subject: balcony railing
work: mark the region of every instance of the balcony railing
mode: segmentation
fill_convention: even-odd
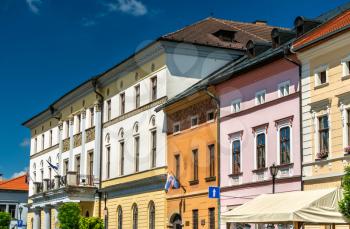
[[[62,176],[55,176],[55,180],[46,179],[42,182],[34,182],[34,194],[37,194],[45,192],[50,191],[56,190],[60,188],[72,186],[89,187],[93,187],[94,185],[94,176],[92,175],[86,175],[78,174],[75,172],[71,172],[66,175]]]

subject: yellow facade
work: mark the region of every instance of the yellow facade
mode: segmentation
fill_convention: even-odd
[[[125,176],[118,178],[107,180],[102,183],[102,189],[108,190],[108,197],[106,201],[106,205],[108,213],[108,228],[118,228],[118,207],[122,209],[122,216],[123,220],[122,224],[123,228],[132,228],[132,221],[133,217],[132,214],[133,206],[137,206],[138,212],[138,228],[149,228],[149,219],[150,203],[154,203],[155,209],[155,228],[166,228],[166,197],[164,189],[163,191],[164,182],[158,184],[159,188],[147,188],[148,185],[152,185],[152,181],[147,185],[139,185],[138,182],[142,182],[142,180],[155,178],[156,177],[165,176],[167,169],[163,167]],[[127,190],[118,188],[127,183],[128,185]],[[102,212],[105,208],[104,200],[101,200]]]
[[[350,108],[350,79],[344,75],[343,59],[350,57],[350,33],[348,32],[305,51],[299,54],[298,56],[302,63],[303,69],[302,83],[303,87],[303,130],[304,178],[304,186],[305,190],[335,187],[340,187],[341,181],[341,177],[344,171],[344,167],[348,165],[350,158],[347,153],[344,152],[344,148],[350,144],[344,135],[348,131],[347,121],[343,114]],[[326,159],[319,160],[316,155],[319,151],[319,132],[318,121],[320,116],[328,115],[329,119],[329,153]],[[317,72],[321,67],[327,70],[327,83],[321,85],[317,85]]]

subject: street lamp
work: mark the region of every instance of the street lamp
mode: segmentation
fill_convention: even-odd
[[[270,168],[270,173],[272,177],[272,181],[273,187],[272,192],[274,195],[275,191],[275,180],[278,172],[278,168],[275,164],[274,162],[272,166],[270,166],[269,170]]]

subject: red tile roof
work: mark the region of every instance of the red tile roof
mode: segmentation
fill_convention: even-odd
[[[25,175],[23,175],[9,180],[1,181],[0,184],[0,190],[11,190],[24,191],[28,191],[27,176]]]
[[[253,23],[239,22],[209,17],[191,25],[185,27],[177,31],[162,36],[163,39],[180,42],[185,42],[197,44],[221,47],[235,49],[244,49],[246,44],[250,40],[265,42],[271,42],[271,32],[274,27],[263,23]],[[234,41],[232,42],[224,41],[213,34],[219,30],[223,30],[232,31],[236,32]],[[285,29],[287,28],[282,28],[278,27],[281,29]]]
[[[323,24],[302,36],[295,41],[293,45],[293,49],[296,50],[300,49],[315,43],[315,42],[320,41],[335,33],[336,33],[342,29],[350,25],[350,10],[347,10]]]

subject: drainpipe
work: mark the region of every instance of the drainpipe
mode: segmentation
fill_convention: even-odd
[[[302,68],[301,64],[294,60],[290,58],[285,55],[284,58],[289,61],[298,66],[299,78],[299,117],[300,121],[299,119],[300,136],[299,134],[300,140],[300,161],[301,161],[300,165],[301,187],[301,191],[305,190],[304,189],[304,186],[302,178],[303,178],[303,130],[302,121],[303,123],[302,116],[302,84],[301,80],[302,76]],[[289,51],[294,54],[296,55],[296,53],[292,51],[291,47],[289,50]]]
[[[99,176],[100,182],[99,180],[99,185],[98,189],[101,190],[102,186],[102,157],[103,147],[102,143],[103,141],[103,137],[102,133],[103,127],[104,107],[104,97],[98,90],[98,79],[97,77],[93,79],[92,78],[92,82],[94,93],[100,98],[101,106],[101,128],[100,145],[100,172]],[[101,203],[102,194],[99,190],[98,192],[99,198],[99,216],[101,219],[101,212],[102,208]]]
[[[220,187],[220,146],[220,101],[218,97],[217,97],[212,93],[208,90],[208,87],[205,88],[205,93],[211,98],[215,101],[217,108],[217,163],[217,174],[218,186]],[[218,205],[217,203],[218,211],[218,228],[220,228],[221,224],[221,217],[220,219],[221,211],[221,202],[219,198],[218,200]]]

